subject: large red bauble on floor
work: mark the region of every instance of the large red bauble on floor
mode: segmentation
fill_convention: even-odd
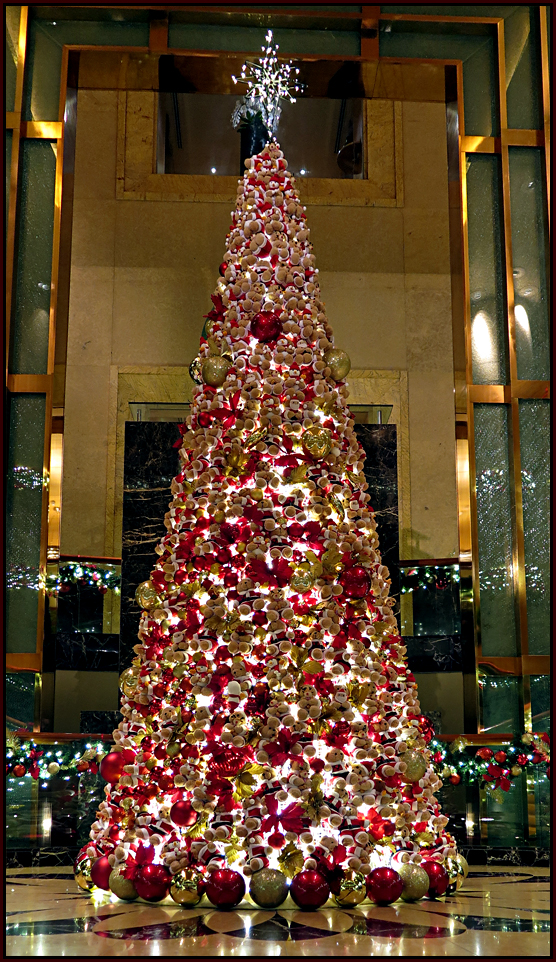
[[[280,319],[274,314],[270,312],[260,312],[254,316],[250,323],[250,331],[260,342],[269,342],[274,340],[278,337],[282,330],[282,325]]]
[[[330,889],[327,881],[319,872],[312,870],[304,870],[297,874],[292,881],[290,888],[290,893],[293,900],[299,908],[311,910],[320,908],[328,900],[330,893]]]
[[[370,585],[369,575],[366,569],[360,566],[354,566],[345,570],[338,579],[344,590],[345,596],[356,598],[362,598],[368,593]]]
[[[112,867],[109,862],[107,856],[103,856],[99,858],[92,864],[90,874],[93,882],[97,887],[110,892],[109,877],[112,871]]]
[[[243,898],[246,890],[245,882],[242,876],[238,872],[225,868],[223,869],[218,869],[211,873],[206,882],[205,893],[210,901],[218,908],[232,908],[239,904]]]
[[[117,783],[123,773],[123,768],[126,763],[122,752],[110,752],[100,761],[100,774],[106,781],[112,784]]]
[[[399,874],[394,870],[386,867],[380,867],[373,870],[366,878],[366,888],[369,899],[375,903],[381,905],[387,905],[392,903],[399,899],[403,890],[403,881]]]
[[[190,801],[186,800],[178,800],[172,807],[170,811],[170,818],[173,823],[181,827],[189,827],[194,825],[197,820],[197,813],[193,808]]]
[[[430,884],[427,896],[430,899],[435,899],[445,894],[449,883],[449,877],[447,872],[443,865],[433,860],[422,862],[422,866],[429,876]]]
[[[138,896],[147,901],[154,902],[160,901],[166,897],[168,893],[172,877],[167,869],[163,865],[157,864],[146,864],[139,869],[133,880]]]

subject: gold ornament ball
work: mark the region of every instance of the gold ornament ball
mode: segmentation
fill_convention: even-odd
[[[173,876],[170,888],[170,894],[172,899],[177,903],[185,906],[194,907],[202,901],[203,893],[198,893],[198,884],[201,879],[201,874],[192,869],[187,869],[179,872]]]
[[[267,868],[263,868],[251,877],[249,888],[249,893],[253,901],[262,908],[277,908],[284,902],[288,894],[289,887],[287,878],[281,871]]]
[[[139,681],[138,669],[133,668],[129,668],[124,670],[120,676],[119,681],[119,686],[125,695],[132,698],[137,689]]]
[[[135,593],[135,600],[139,606],[148,610],[158,607],[161,603],[161,599],[154,584],[149,579],[139,585]]]
[[[469,866],[465,858],[459,852],[455,857],[455,859],[462,871],[464,879],[468,877],[467,876],[469,871]]]
[[[405,863],[395,869],[402,879],[404,886],[401,896],[402,900],[408,902],[417,901],[425,896],[430,886],[430,880],[428,874],[421,866],[411,863]]]
[[[290,580],[290,586],[292,590],[302,594],[309,592],[314,585],[315,579],[312,573],[302,568],[299,568],[294,571]]]
[[[362,874],[353,872],[347,872],[341,883],[339,892],[333,895],[334,900],[338,906],[346,908],[351,908],[361,903],[366,897],[366,889],[365,878]]]
[[[84,855],[78,859],[75,864],[74,874],[75,880],[80,889],[86,892],[92,892],[96,887],[92,879],[90,874],[93,861],[89,856]]]
[[[465,878],[463,871],[463,867],[459,864],[456,857],[448,857],[445,861],[444,866],[448,872],[449,882],[446,892],[447,896],[453,894],[461,888]]]
[[[192,380],[197,384],[202,384],[203,380],[201,372],[202,364],[201,359],[198,355],[191,363],[189,366],[189,374]]]
[[[110,873],[109,880],[109,886],[111,891],[122,901],[132,901],[138,898],[138,893],[132,880],[125,877],[121,869],[117,868]]]
[[[326,364],[330,369],[332,378],[336,381],[344,380],[351,368],[351,362],[347,353],[338,349],[331,349],[324,354],[324,360]]]
[[[427,764],[426,760],[422,754],[416,751],[406,751],[403,756],[403,760],[406,764],[406,768],[404,772],[400,774],[402,781],[410,784],[418,782],[425,774],[427,770]]]
[[[206,359],[202,365],[202,377],[204,382],[208,385],[214,387],[218,387],[224,384],[228,372],[230,368],[230,363],[226,358],[218,356],[213,356]]]
[[[306,453],[315,458],[320,458],[324,457],[330,452],[332,445],[330,433],[327,429],[318,426],[314,426],[306,430],[302,437],[302,445]]]

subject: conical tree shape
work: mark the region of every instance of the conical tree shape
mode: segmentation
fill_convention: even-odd
[[[204,872],[228,865],[246,877],[266,866],[293,876],[301,870],[317,870],[333,884],[345,870],[366,875],[374,868],[433,858],[441,862],[456,852],[433,792],[441,785],[433,769],[414,678],[408,669],[389,594],[388,570],[382,565],[375,522],[362,471],[364,458],[346,402],[348,357],[336,349],[322,303],[306,217],[278,143],[272,142],[246,163],[213,303],[203,334],[196,370],[200,376],[180,448],[181,470],[172,485],[173,497],[152,578],[137,590],[143,610],[135,661],[122,677],[122,720],[114,735],[123,756],[115,766],[104,765],[111,781],[91,832],[90,856],[108,855],[111,866],[133,876],[139,860],[164,864],[173,875],[194,867]]]

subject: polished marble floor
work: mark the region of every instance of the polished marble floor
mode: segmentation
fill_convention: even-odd
[[[550,956],[549,868],[473,867],[461,890],[450,898],[380,908],[365,902],[354,911],[328,907],[315,912],[300,912],[288,899],[283,909],[265,911],[246,901],[233,911],[219,912],[204,902],[194,909],[184,910],[170,901],[155,905],[142,902],[121,903],[104,894],[96,899],[79,893],[70,868],[20,868],[7,870],[7,892],[6,957],[23,956],[81,957],[96,956],[195,956],[199,957],[316,956],[330,957],[359,956],[496,956],[508,958]]]

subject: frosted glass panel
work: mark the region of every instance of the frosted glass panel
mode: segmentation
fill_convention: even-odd
[[[549,675],[530,676],[531,696],[531,706],[533,722],[532,729],[536,732],[545,732],[550,734],[551,726],[551,688]]]
[[[519,400],[523,510],[529,653],[535,655],[546,655],[550,653],[550,402],[541,400]]]
[[[481,710],[481,729],[490,734],[517,733],[522,730],[519,706],[519,680],[515,678],[483,676],[479,680],[479,686]]]
[[[516,343],[518,378],[528,380],[544,380],[550,377],[549,327],[546,259],[547,249],[546,211],[543,162],[540,149],[509,147],[509,158],[512,244],[515,297]]]
[[[503,264],[502,258],[503,244],[501,225],[501,177],[500,158],[493,155],[466,154],[467,174],[469,270],[470,286],[473,381],[478,384],[507,384],[507,359]]]
[[[10,369],[12,373],[25,374],[45,374],[47,367],[54,211],[55,172],[56,166],[55,145],[48,141],[30,139],[23,141],[21,155],[18,224],[17,269],[15,288],[15,306],[10,357]]]
[[[501,656],[513,656],[517,654],[514,614],[514,600],[512,568],[511,500],[508,449],[508,406],[493,404],[476,404],[474,409],[479,571],[480,587],[480,619],[482,655]]]
[[[19,37],[20,14],[21,8],[19,5],[8,5],[4,8],[5,12],[5,110],[9,112],[14,111],[15,107],[15,95]]]
[[[531,5],[523,5],[515,7],[515,12],[505,20],[505,56],[507,95],[507,108],[508,128],[539,129],[543,126],[542,109],[541,67],[539,17],[538,7]]]
[[[43,459],[46,401],[45,394],[20,394],[11,396],[8,461],[8,475],[6,487],[6,575],[7,579],[6,602],[6,648],[8,652],[35,652],[36,648],[43,479]]]

